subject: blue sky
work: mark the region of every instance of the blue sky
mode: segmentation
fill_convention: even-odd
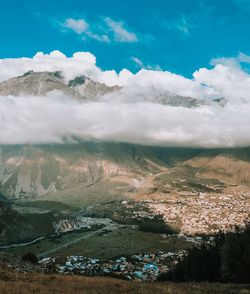
[[[166,70],[190,77],[196,69],[209,66],[209,62],[213,58],[237,56],[239,52],[250,55],[250,0],[140,0],[128,0],[124,1],[110,0],[69,0],[55,0],[51,1],[43,0],[15,0],[1,2],[0,19],[0,58],[13,57],[30,57],[40,50],[46,53],[57,49],[69,56],[75,51],[89,51],[97,57],[97,65],[104,69],[113,69],[120,70],[125,67],[134,72],[141,67]]]

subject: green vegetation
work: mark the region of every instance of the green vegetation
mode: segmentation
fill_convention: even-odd
[[[122,226],[116,230],[103,232],[99,235],[92,236],[88,239],[82,240],[67,247],[59,250],[54,253],[55,256],[65,257],[69,255],[82,255],[88,257],[95,257],[104,260],[112,258],[121,255],[131,255],[140,252],[152,252],[161,250],[166,251],[174,251],[188,248],[190,244],[184,240],[176,238],[174,236],[168,239],[163,239],[160,234],[148,232],[143,232],[139,230],[131,228],[130,226]],[[32,252],[38,255],[51,249],[57,248],[64,244],[75,240],[89,234],[89,232],[73,232],[75,233],[65,234],[59,239],[47,239],[43,240],[38,243],[23,247],[13,248],[4,251],[19,258],[24,254],[28,252]]]
[[[200,281],[221,282],[244,283],[250,283],[250,225],[248,225],[244,231],[237,229],[236,232],[232,232],[224,234],[220,233],[215,238],[213,245],[202,245],[199,247],[193,247],[188,250],[186,255],[183,260],[179,262],[172,272],[166,274],[161,276],[160,280],[168,280],[178,282]]]

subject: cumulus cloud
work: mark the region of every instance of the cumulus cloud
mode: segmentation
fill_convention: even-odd
[[[124,85],[127,81],[133,74],[129,71],[127,69],[123,69],[120,73],[116,73],[114,70],[102,71],[96,64],[96,57],[89,52],[78,52],[74,53],[72,57],[67,57],[61,52],[56,50],[49,54],[45,54],[39,51],[34,57],[30,58],[12,58],[0,59],[0,81],[6,80],[13,77],[24,74],[26,72],[31,70],[38,71],[62,71],[65,78],[68,80],[72,79],[77,76],[81,75],[85,75],[91,78],[95,81],[106,84],[110,86],[119,85]]]
[[[211,89],[213,89],[218,96],[227,97],[236,101],[240,100],[245,101],[250,101],[250,75],[246,72],[240,67],[239,63],[232,62],[232,60],[226,61],[228,60],[217,60],[215,67],[209,70],[205,68],[200,69],[194,73],[194,77],[195,81],[201,84],[205,85]]]
[[[0,80],[20,74],[32,69],[36,71],[49,71],[62,70],[67,79],[84,74],[97,81],[112,85],[122,85],[123,87],[120,91],[107,95],[94,102],[80,103],[59,93],[52,93],[45,97],[0,97],[0,144],[55,143],[75,142],[79,140],[94,140],[124,142],[152,145],[192,147],[229,147],[250,146],[250,74],[241,68],[240,62],[221,60],[213,61],[214,65],[211,69],[204,68],[197,70],[191,79],[168,72],[142,69],[138,73],[134,74],[124,69],[119,74],[114,71],[103,71],[97,67],[95,56],[87,52],[78,52],[71,57],[67,57],[57,50],[49,54],[38,53],[33,58],[7,59],[0,60]],[[191,108],[185,107],[173,107],[159,103],[158,98],[170,95],[174,100],[176,95],[196,98],[204,102],[198,107]],[[213,99],[223,97],[228,101],[224,106],[214,103]],[[244,56],[244,62],[248,62],[248,56]]]
[[[126,86],[127,91],[131,88],[131,93],[135,92],[156,93],[167,91],[180,95],[203,99],[210,99],[223,97],[233,99],[250,100],[250,75],[240,67],[240,62],[250,62],[250,57],[241,53],[236,59],[213,59],[214,66],[210,69],[202,68],[194,72],[193,79],[189,79],[182,76],[167,71],[153,70],[147,67],[134,74],[125,68],[118,73],[113,70],[103,70],[98,67],[96,63],[96,57],[89,52],[76,52],[69,58],[59,51],[54,51],[49,54],[45,54],[40,52],[31,58],[14,58],[0,59],[0,81],[23,74],[28,71],[32,70],[37,71],[62,71],[65,78],[69,80],[81,75],[85,75],[98,82],[107,84],[109,86],[119,85],[120,86]],[[134,61],[145,67],[142,61],[138,58],[134,58]]]

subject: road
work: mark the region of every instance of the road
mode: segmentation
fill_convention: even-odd
[[[83,240],[85,240],[100,233],[105,231],[106,230],[115,228],[118,225],[111,224],[103,228],[85,235],[73,240],[74,241],[70,241],[62,245],[60,245],[52,249],[42,253],[36,255],[40,258],[43,258],[48,256],[56,252],[61,249],[67,248],[69,246],[77,243]]]
[[[19,247],[22,247],[34,244],[35,243],[36,243],[45,239],[45,237],[40,237],[38,238],[33,240],[29,242],[23,243],[12,244],[10,245],[0,246],[0,250],[3,249],[7,249]]]

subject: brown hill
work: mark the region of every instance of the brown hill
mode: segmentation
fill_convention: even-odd
[[[223,294],[229,293],[234,294],[239,293],[246,294],[250,293],[250,285],[244,285],[223,284],[213,283],[181,283],[177,284],[171,283],[149,283],[129,282],[110,278],[94,277],[68,276],[36,274],[28,273],[30,274],[15,273],[0,269],[0,292],[4,294],[17,293],[23,294],[34,293],[89,293],[93,294],[126,293],[148,294],[155,293],[191,294],[196,293],[196,294],[225,293]]]

